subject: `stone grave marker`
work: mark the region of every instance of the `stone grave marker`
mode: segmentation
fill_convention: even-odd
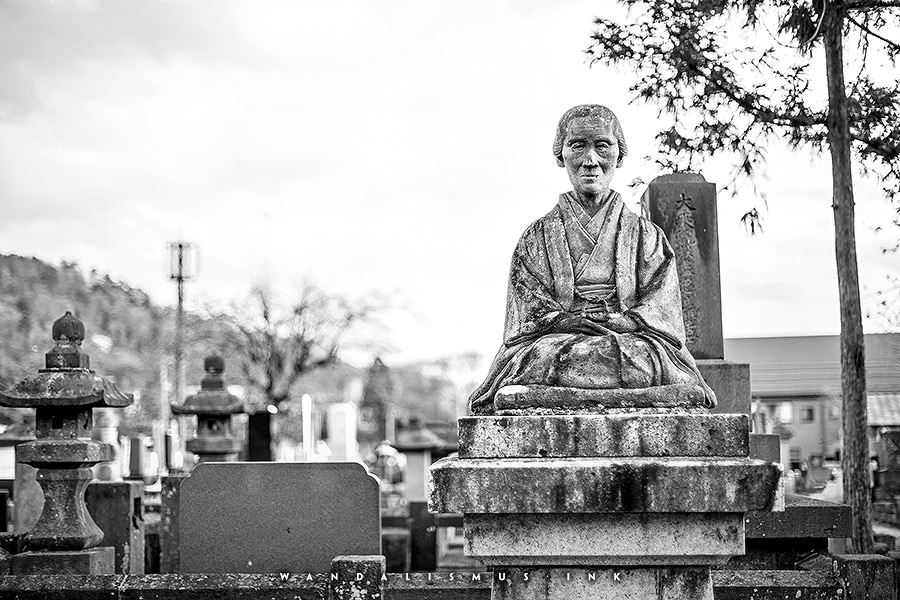
[[[673,250],[676,259],[685,329],[686,345],[697,361],[697,365],[705,381],[716,393],[719,402],[712,412],[749,414],[751,397],[749,364],[725,361],[723,335],[718,237],[716,185],[705,180],[702,175],[690,173],[679,173],[657,177],[650,183],[642,198],[642,209],[649,219],[663,230]]]
[[[182,484],[180,492],[180,573],[320,573],[329,571],[332,559],[339,555],[381,555],[379,497],[378,481],[359,463],[201,463]]]
[[[717,223],[716,184],[706,182],[700,174],[680,173],[658,177],[651,182],[642,198],[643,210],[648,213],[650,219],[664,231],[674,251],[677,265],[685,327],[686,342],[693,356],[698,359],[724,359]]]

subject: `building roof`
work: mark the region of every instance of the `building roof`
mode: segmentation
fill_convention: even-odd
[[[840,353],[839,336],[827,336],[768,337],[762,338],[738,338],[725,340],[725,358],[730,361],[751,364],[751,390],[754,397],[812,396],[825,395],[832,396],[840,394]],[[865,334],[865,349],[867,389],[870,394],[881,393],[900,393],[900,333]]]
[[[402,452],[425,450],[436,450],[442,448],[445,442],[442,438],[432,431],[417,417],[412,417],[407,427],[400,429],[396,432],[396,440],[392,446]]]
[[[900,393],[867,393],[868,419],[868,427],[895,427],[900,426]]]

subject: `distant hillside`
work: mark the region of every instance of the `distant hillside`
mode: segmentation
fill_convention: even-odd
[[[125,411],[124,431],[149,431],[168,392],[162,394],[160,388],[173,381],[174,318],[172,308],[156,306],[145,292],[94,271],[86,274],[77,264],[64,262],[54,266],[33,258],[0,254],[0,365],[0,388],[7,388],[43,366],[44,355],[52,346],[51,323],[69,309],[85,323],[87,337],[83,348],[91,357],[92,367],[99,373],[113,378],[122,391],[136,394],[136,404]],[[401,365],[391,365],[395,384],[395,402],[403,418],[416,413],[428,420],[452,420],[483,373],[478,372],[479,355],[469,353]],[[186,385],[195,385],[202,379],[202,358],[213,353],[223,354],[229,367],[225,373],[228,383],[242,385],[234,346],[225,342],[231,337],[226,323],[188,312],[185,317]],[[366,371],[340,363],[305,375],[294,386],[296,396],[309,392],[321,405],[348,400],[360,401]],[[0,425],[22,420],[5,413],[0,418]]]
[[[158,415],[160,367],[164,352],[171,343],[171,325],[167,310],[154,305],[146,293],[93,271],[86,275],[76,264],[64,262],[57,267],[36,259],[12,255],[0,255],[0,329],[4,332],[0,339],[0,387],[6,388],[43,366],[44,354],[54,345],[50,336],[52,322],[69,309],[85,323],[87,337],[83,348],[91,356],[92,367],[104,375],[112,377],[123,391],[139,393],[138,406],[129,410],[131,425],[139,429],[144,429],[142,422]]]
[[[124,411],[123,432],[151,432],[152,424],[160,415],[161,402],[168,402],[168,392],[161,394],[161,388],[173,380],[174,317],[172,309],[155,305],[144,291],[95,271],[86,274],[77,264],[65,262],[55,266],[34,258],[0,254],[0,361],[0,387],[8,388],[43,366],[45,353],[52,348],[51,328],[54,321],[69,309],[84,322],[86,331],[84,350],[91,358],[91,366],[97,372],[114,380],[121,390],[135,395],[135,404]],[[204,357],[212,353],[229,354],[221,350],[225,333],[218,322],[188,312],[185,316],[186,383],[198,383],[203,374],[202,363]]]

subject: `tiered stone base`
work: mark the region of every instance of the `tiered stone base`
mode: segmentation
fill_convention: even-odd
[[[673,513],[668,514],[606,513],[602,514],[467,514],[465,520],[466,542],[465,553],[477,557],[489,566],[555,565],[566,566],[626,566],[659,564],[673,566],[725,564],[733,555],[743,554],[745,541],[743,515],[738,513]]]
[[[629,413],[617,414],[467,417],[459,420],[460,456],[441,460],[430,469],[430,511],[465,514],[466,553],[494,567],[493,600],[600,599],[713,600],[709,568],[744,552],[744,512],[784,510],[780,465],[749,458],[749,420],[745,414]]]

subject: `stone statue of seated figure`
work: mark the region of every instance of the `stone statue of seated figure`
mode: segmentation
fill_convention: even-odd
[[[472,415],[548,412],[590,412],[624,409],[710,409],[717,402],[686,347],[680,294],[673,252],[660,228],[626,208],[619,194],[608,187],[616,169],[628,151],[618,119],[607,107],[581,104],[565,112],[558,125],[553,148],[559,166],[565,167],[574,190],[560,195],[555,208],[527,228],[516,245],[510,270],[504,340],[486,379],[469,397]]]

